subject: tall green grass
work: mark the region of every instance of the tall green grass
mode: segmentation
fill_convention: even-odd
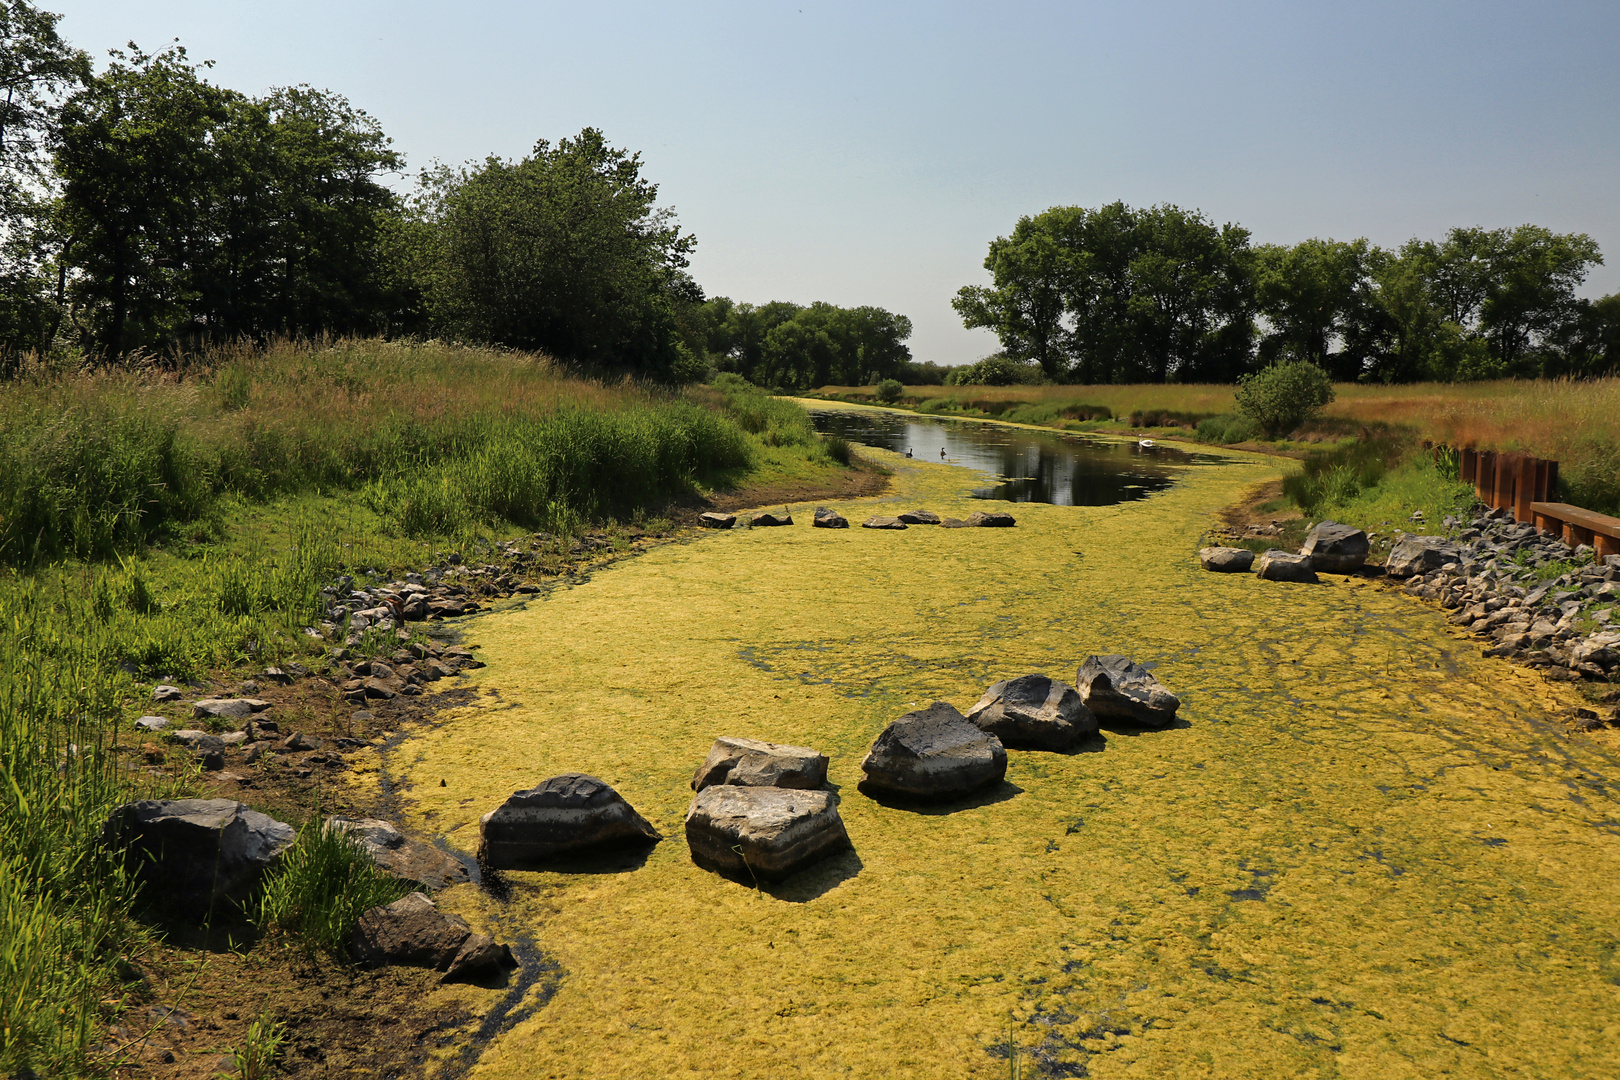
[[[444,525],[499,518],[523,524],[580,520],[652,507],[678,496],[707,476],[749,465],[749,442],[732,418],[656,388],[592,383],[569,377],[542,357],[444,345],[348,341],[219,350],[178,371],[35,376],[0,386],[0,564],[31,565],[57,557],[106,558],[182,526],[210,527],[227,496],[261,500],[306,491],[373,487],[378,503],[409,533],[454,531]],[[761,439],[796,439],[791,403],[775,402],[761,431]],[[747,428],[759,411],[751,406],[739,418]]]
[[[317,813],[302,829],[264,885],[258,916],[262,926],[295,935],[312,952],[320,949],[335,957],[342,957],[361,914],[372,908],[398,900],[409,892],[411,887],[377,868],[361,844],[347,833],[326,826]]]
[[[1439,527],[1445,515],[1464,511],[1473,501],[1473,490],[1458,481],[1454,457],[1441,457],[1417,444],[1410,436],[1394,433],[1359,440],[1307,455],[1300,472],[1284,479],[1284,494],[1308,516],[1318,520],[1331,518],[1375,531],[1389,526],[1418,531]],[[1410,516],[1422,510],[1422,524],[1413,523]]]

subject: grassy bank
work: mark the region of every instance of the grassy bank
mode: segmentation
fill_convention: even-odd
[[[435,561],[451,550],[484,561],[500,534],[546,529],[552,539],[536,542],[535,573],[555,572],[579,530],[596,529],[609,545],[630,524],[667,529],[669,508],[729,487],[786,478],[811,487],[848,473],[798,408],[743,385],[674,391],[574,379],[542,357],[449,346],[359,341],[220,352],[178,370],[81,374],[37,370],[0,388],[0,1000],[0,1075],[101,1076],[112,1062],[97,1048],[148,932],[131,917],[132,888],[98,844],[100,825],[120,801],[196,791],[195,766],[144,768],[127,751],[131,720],[149,709],[150,684],[300,662],[318,669],[327,643],[304,633],[325,611],[320,590],[345,573],[362,585]],[[265,909],[265,925],[341,940],[324,906],[354,907],[351,892],[286,886]]]

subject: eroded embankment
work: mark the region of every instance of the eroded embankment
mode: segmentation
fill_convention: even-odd
[[[1546,688],[1451,636],[1434,609],[1373,585],[1336,578],[1311,588],[1201,572],[1192,553],[1213,512],[1276,471],[1274,463],[1238,455],[1147,501],[1100,509],[1020,505],[1016,530],[813,531],[801,506],[798,526],[716,534],[650,551],[577,587],[473,625],[493,694],[415,740],[403,775],[408,822],[471,851],[479,817],[513,790],[568,770],[610,781],[670,839],[617,873],[516,873],[506,906],[466,888],[446,898],[476,923],[526,931],[563,969],[554,997],[493,1040],[472,1076],[1005,1076],[1008,1033],[1057,1076],[1608,1076],[1620,1071],[1615,1039],[1619,847],[1615,758],[1598,743],[1568,739],[1544,718]],[[877,731],[909,706],[941,697],[966,707],[992,680],[1036,670],[1069,679],[1086,653],[1115,651],[1149,662],[1183,700],[1184,725],[1158,733],[1109,732],[1099,753],[1012,753],[1007,786],[971,808],[927,814],[878,805],[855,791],[859,760]],[[854,851],[765,894],[701,871],[688,860],[681,828],[691,773],[719,733],[815,746],[830,754]],[[881,454],[896,473],[895,495],[840,506],[851,519],[920,505],[959,517],[972,510],[964,471]]]

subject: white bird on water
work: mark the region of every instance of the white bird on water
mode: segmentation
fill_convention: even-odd
[[[1150,439],[1141,439],[1138,444],[1140,447],[1150,449],[1155,447],[1154,441]]]

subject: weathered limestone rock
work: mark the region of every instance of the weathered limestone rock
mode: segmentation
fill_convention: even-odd
[[[266,870],[273,866],[297,835],[293,827],[228,799],[190,799],[186,800],[142,800],[117,807],[104,825],[102,839],[105,846],[124,849],[127,869],[144,885],[147,898],[193,918],[247,901]]]
[[[232,699],[202,699],[193,704],[193,718],[218,717],[236,719],[243,719],[270,708],[272,703],[265,700],[253,698],[236,698]]]
[[[1063,751],[1071,749],[1084,737],[1097,734],[1099,730],[1097,720],[1082,702],[1078,692],[1067,684],[1040,674],[1032,674],[993,684],[966,714],[966,719],[982,730],[996,737],[1004,747],[1014,749]]]
[[[700,522],[702,526],[707,528],[728,529],[732,528],[736,522],[735,515],[710,511],[700,514]]]
[[[929,511],[921,509],[917,509],[898,515],[898,519],[902,522],[909,525],[936,525],[941,524],[942,520],[940,516]]]
[[[429,844],[409,837],[387,822],[376,819],[350,819],[339,817],[327,817],[326,825],[350,835],[364,848],[378,867],[403,880],[417,884],[430,891],[470,882],[470,872],[459,860]]]
[[[862,523],[862,528],[875,529],[902,530],[909,527],[898,518],[893,516],[874,515]]]
[[[902,715],[880,734],[861,766],[866,776],[862,788],[923,799],[952,799],[1003,779],[1007,761],[1006,752],[999,740],[979,729],[947,702],[936,702],[927,708]]]
[[[1216,546],[1199,549],[1199,557],[1202,567],[1206,570],[1223,573],[1247,573],[1253,565],[1255,553],[1248,549]]]
[[[155,716],[145,716],[134,721],[135,727],[148,732],[159,732],[169,727],[169,722],[166,718]]]
[[[968,525],[972,527],[1012,527],[1016,524],[1016,520],[1010,513],[1002,512],[975,512],[966,519]]]
[[[779,515],[766,512],[753,515],[751,522],[752,526],[759,527],[791,526],[793,521],[790,515],[785,512]]]
[[[1172,723],[1179,707],[1179,699],[1169,691],[1145,668],[1120,655],[1092,655],[1085,660],[1078,671],[1076,684],[1083,702],[1095,716],[1130,720],[1142,726],[1161,728]]]
[[[1364,564],[1370,548],[1368,537],[1364,531],[1329,520],[1321,522],[1310,531],[1299,554],[1309,557],[1313,569],[1322,572],[1349,574],[1359,570]]]
[[[757,786],[802,789],[819,789],[826,781],[829,757],[813,749],[736,737],[720,737],[715,740],[707,757],[694,776],[691,785],[695,792],[714,785]]]
[[[1440,568],[1447,563],[1460,561],[1461,555],[1456,545],[1441,536],[1423,536],[1401,533],[1386,560],[1385,573],[1395,577],[1408,577],[1418,574],[1424,574]]]
[[[498,869],[517,869],[559,857],[581,855],[621,846],[654,843],[662,837],[607,783],[589,775],[573,773],[553,777],[531,789],[516,792],[500,807],[482,816],[480,822],[483,856],[488,865]]]
[[[837,512],[828,508],[822,507],[815,510],[812,525],[817,528],[825,528],[844,529],[849,527],[849,521]]]
[[[717,785],[700,790],[689,806],[685,827],[692,858],[697,865],[720,873],[769,880],[784,878],[832,853],[851,846],[838,810],[838,797],[830,791]]]
[[[1299,583],[1315,583],[1319,581],[1308,556],[1272,549],[1264,553],[1255,563],[1255,571],[1258,577],[1265,580]]]
[[[460,916],[440,911],[426,893],[414,892],[393,903],[370,909],[361,915],[351,939],[351,950],[358,960],[375,967],[394,965],[430,967],[443,971],[449,968],[472,933],[470,926]]]

